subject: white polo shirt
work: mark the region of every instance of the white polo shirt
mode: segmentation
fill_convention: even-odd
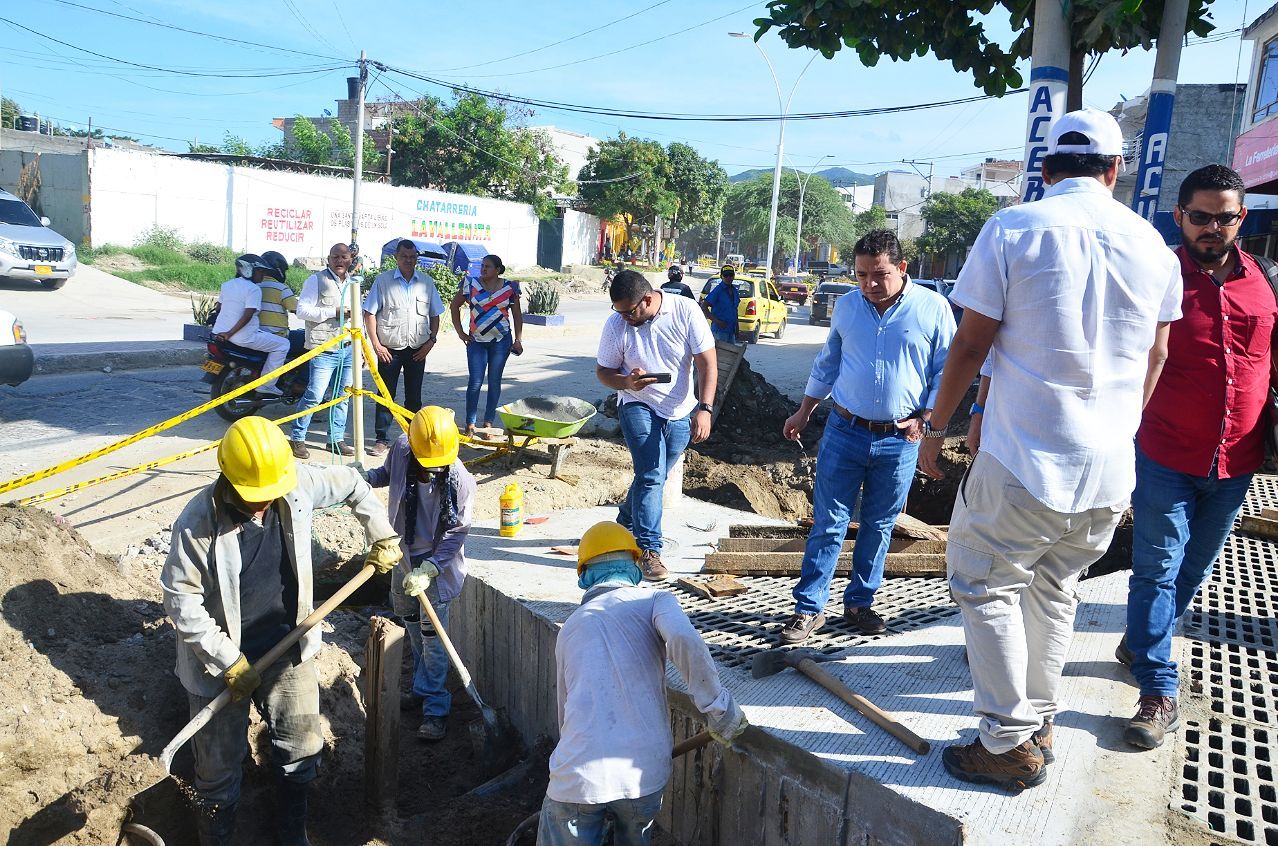
[[[991,388],[982,429],[981,447],[1006,467],[1032,495],[1057,513],[1073,513],[1127,502],[1135,484],[1133,437],[1141,419],[1144,381],[1157,324],[1181,317],[1182,284],[1179,263],[1154,227],[1117,200],[1094,178],[1071,178],[1050,187],[1042,200],[1001,210],[986,223],[967,258],[950,300],[1000,322],[991,353]]]
[[[238,276],[222,284],[219,299],[221,307],[212,330],[213,334],[220,334],[229,331],[240,319],[245,309],[251,308],[260,312],[262,305],[262,298],[260,288],[250,280]],[[246,337],[261,329],[257,312],[235,336]],[[234,336],[230,341],[235,342]]]
[[[694,301],[682,296],[661,294],[661,304],[654,318],[641,326],[632,326],[615,312],[608,317],[603,328],[596,360],[600,367],[626,374],[637,368],[650,373],[671,373],[671,383],[651,385],[639,391],[618,391],[618,403],[643,402],[664,419],[677,419],[690,415],[697,403],[693,390],[693,356],[716,347],[704,315]]]

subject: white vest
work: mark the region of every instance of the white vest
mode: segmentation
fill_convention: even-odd
[[[319,322],[304,321],[305,329],[305,348],[313,349],[332,339],[342,331],[343,326],[338,316]],[[340,315],[340,290],[329,271],[322,271],[315,274],[318,285],[317,303],[320,307],[337,309]]]

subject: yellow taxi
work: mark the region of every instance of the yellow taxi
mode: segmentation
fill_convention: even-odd
[[[756,343],[762,334],[769,334],[778,339],[784,335],[787,323],[788,309],[775,285],[767,279],[766,268],[752,268],[735,280],[740,299],[738,314],[738,337],[746,343]]]

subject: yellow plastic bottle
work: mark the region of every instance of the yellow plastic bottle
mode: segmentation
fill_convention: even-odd
[[[500,497],[500,536],[511,538],[516,537],[522,529],[524,524],[524,494],[518,483],[508,484]]]

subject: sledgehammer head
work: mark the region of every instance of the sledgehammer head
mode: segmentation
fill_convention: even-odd
[[[757,653],[752,662],[752,677],[757,679],[773,675],[789,667],[796,667],[803,659],[809,659],[819,663],[833,658],[810,649],[788,650],[775,649]]]

